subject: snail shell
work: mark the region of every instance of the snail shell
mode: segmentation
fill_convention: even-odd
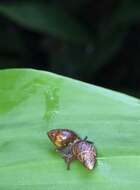
[[[66,129],[52,129],[54,130],[50,130],[47,134],[48,134],[48,136],[53,143],[58,148],[62,148],[66,147],[69,143],[73,143],[80,139],[76,133],[70,130]]]
[[[77,141],[77,142],[73,144],[72,148],[72,152],[75,157],[88,169],[91,170],[93,169],[96,161],[96,152],[95,148],[92,143],[89,142],[84,140],[81,140]]]

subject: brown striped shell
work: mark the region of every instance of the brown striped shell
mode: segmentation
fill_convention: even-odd
[[[81,140],[77,141],[77,142],[73,144],[72,148],[72,152],[75,157],[84,165],[87,169],[92,170],[95,164],[96,160],[96,152],[95,148],[92,143],[89,142],[85,140]]]
[[[51,130],[47,133],[49,138],[50,138],[50,139],[54,144],[57,148],[62,148],[66,147],[69,143],[73,143],[75,141],[80,139],[76,133],[70,130],[66,129],[54,129],[52,130]]]

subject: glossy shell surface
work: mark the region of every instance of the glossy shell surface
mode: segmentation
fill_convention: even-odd
[[[92,143],[90,143],[87,141],[84,140],[80,140],[78,141],[73,145],[72,150],[73,155],[88,169],[91,170],[93,169],[96,161],[96,152],[95,148]]]
[[[51,130],[47,133],[49,138],[50,138],[50,140],[54,143],[57,148],[62,148],[66,147],[69,143],[73,143],[75,141],[80,139],[76,133],[70,130],[66,129],[54,129],[52,130]]]

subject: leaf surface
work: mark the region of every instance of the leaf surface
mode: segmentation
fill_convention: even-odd
[[[132,189],[139,190],[140,188],[140,106],[140,100],[130,97],[126,95],[70,79],[61,76],[46,72],[25,69],[21,70],[16,69],[0,71],[0,162],[0,189],[9,190],[18,189],[23,190],[27,189],[34,190],[42,190],[46,189],[53,190],[72,190],[76,189],[85,190],[118,190]],[[97,150],[97,161],[96,166],[93,171],[89,171],[85,168],[77,161],[73,162],[70,171],[66,171],[66,166],[60,155],[55,152],[55,148],[46,135],[47,131],[54,128],[65,128],[72,129],[83,138],[87,135],[89,140],[94,142]]]

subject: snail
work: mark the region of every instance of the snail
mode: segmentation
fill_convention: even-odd
[[[70,169],[70,165],[72,161],[77,159],[78,160],[88,169],[91,170],[94,168],[96,161],[96,150],[92,142],[88,141],[87,142],[87,137],[86,137],[82,140],[76,133],[68,129],[52,129],[54,130],[50,130],[47,134],[50,139],[56,147],[56,151],[60,153],[65,161],[67,165],[67,169]]]

